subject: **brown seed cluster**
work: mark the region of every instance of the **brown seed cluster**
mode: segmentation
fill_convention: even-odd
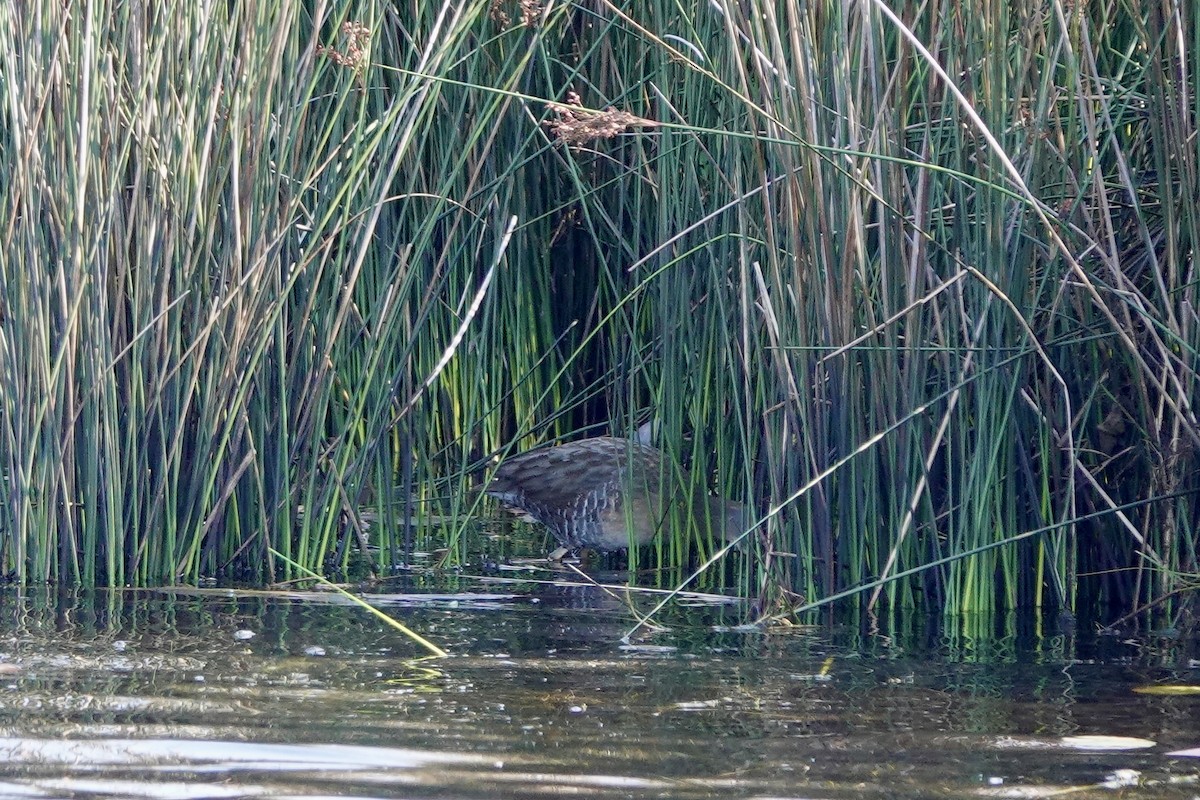
[[[346,43],[345,50],[339,50],[333,47],[318,46],[317,53],[326,56],[341,66],[357,68],[365,64],[370,31],[366,26],[356,21],[346,21],[341,27],[341,32]]]
[[[520,0],[518,4],[521,26],[535,27],[541,18],[543,11],[543,4],[535,0]],[[502,0],[493,0],[489,8],[489,15],[499,28],[508,28],[511,23],[511,18]]]
[[[632,127],[655,127],[658,123],[611,107],[602,111],[584,108],[579,95],[569,91],[566,104],[548,103],[550,109],[558,115],[557,119],[548,120],[542,123],[559,139],[572,148],[597,139],[608,139],[625,132]]]

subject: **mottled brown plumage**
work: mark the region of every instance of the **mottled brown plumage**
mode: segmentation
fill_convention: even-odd
[[[486,492],[548,527],[560,545],[570,548],[588,547],[606,552],[629,547],[631,540],[638,546],[649,543],[660,531],[672,503],[684,501],[682,493],[665,488],[688,482],[685,474],[679,481],[671,470],[664,471],[662,453],[651,446],[624,439],[600,437],[535,450],[507,458],[497,470]],[[708,519],[717,537],[734,538],[743,531],[744,511],[742,506],[719,498],[699,496],[693,500],[694,517],[703,525]]]

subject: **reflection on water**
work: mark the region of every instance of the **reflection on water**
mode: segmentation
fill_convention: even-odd
[[[1111,797],[1106,781],[1122,781],[1122,797],[1194,797],[1200,760],[1165,755],[1200,743],[1200,697],[1134,694],[1146,683],[1200,683],[1195,642],[1024,635],[965,643],[913,633],[861,638],[855,625],[763,633],[738,627],[740,609],[698,601],[671,607],[667,629],[628,644],[619,641],[635,620],[622,599],[585,587],[506,582],[485,586],[486,593],[394,591],[375,600],[453,654],[425,661],[412,643],[334,596],[124,592],[77,598],[0,594],[0,797],[308,797],[505,798],[578,796],[592,798],[1037,796],[1076,786],[1073,797]],[[1090,734],[1151,739],[1142,750],[1090,749]]]

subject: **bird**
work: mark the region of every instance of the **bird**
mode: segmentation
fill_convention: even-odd
[[[532,450],[503,459],[485,490],[487,494],[548,528],[561,547],[571,550],[584,548],[605,552],[648,544],[657,536],[669,514],[669,502],[684,502],[686,495],[669,487],[690,485],[686,473],[676,477],[672,470],[664,470],[664,455],[659,449],[639,441],[602,436]],[[728,541],[736,540],[744,530],[746,514],[744,505],[713,496],[693,495],[690,508],[701,525],[710,524],[715,535]]]

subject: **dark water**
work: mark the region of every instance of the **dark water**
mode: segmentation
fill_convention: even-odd
[[[1200,696],[1139,695],[1136,686],[1200,683],[1195,642],[1164,637],[1135,639],[1029,632],[968,637],[916,631],[872,637],[850,624],[766,631],[737,629],[741,610],[696,600],[667,612],[670,629],[621,644],[634,619],[625,602],[593,589],[530,583],[478,583],[442,595],[399,591],[374,598],[378,605],[451,652],[449,658],[424,660],[412,642],[336,596],[127,591],[84,597],[0,594],[0,797],[66,797],[741,798],[1043,797],[1075,786],[1072,797],[1194,798],[1200,795],[1200,758],[1170,757],[1171,751],[1200,747]],[[1143,749],[1098,749],[1100,736],[1146,739]]]

